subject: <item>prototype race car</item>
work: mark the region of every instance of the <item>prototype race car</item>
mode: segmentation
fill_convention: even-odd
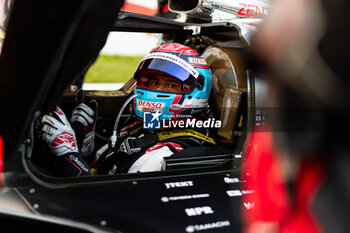
[[[267,4],[259,2],[248,4],[238,2],[230,6],[218,1],[169,1],[169,10],[182,15],[182,19],[176,20],[127,12],[119,12],[124,1],[116,0],[45,1],[41,0],[29,1],[15,0],[12,5],[0,59],[1,116],[0,125],[0,216],[1,228],[7,228],[13,232],[24,227],[32,230],[61,232],[240,232],[242,227],[241,208],[251,208],[251,203],[241,203],[241,195],[248,195],[255,190],[241,190],[240,168],[244,159],[243,153],[247,134],[256,124],[255,107],[256,69],[249,61],[249,41],[261,19],[254,19],[267,13]],[[67,113],[75,108],[76,92],[68,88],[73,81],[83,76],[97,57],[110,31],[161,33],[163,42],[178,42],[197,50],[210,66],[213,76],[213,86],[209,101],[216,119],[220,119],[222,126],[217,130],[215,139],[218,144],[194,156],[167,158],[162,171],[130,174],[103,174],[86,177],[55,177],[45,172],[37,161],[38,153],[46,153],[40,149],[40,141],[36,135],[36,121],[42,115],[51,111],[59,104]],[[119,91],[84,91],[85,100],[95,99],[100,104],[96,129],[98,136],[96,146],[103,146],[111,135],[116,117],[124,103],[134,93],[135,81],[132,77]],[[127,115],[126,111],[120,116],[125,119]]]

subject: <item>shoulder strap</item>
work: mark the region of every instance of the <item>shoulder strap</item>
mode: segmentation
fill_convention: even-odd
[[[175,130],[157,133],[159,140],[160,141],[164,141],[170,139],[177,138],[182,137],[180,138],[189,137],[194,137],[201,140],[205,141],[212,144],[216,144],[214,140],[211,138],[194,130],[184,129],[179,129]]]

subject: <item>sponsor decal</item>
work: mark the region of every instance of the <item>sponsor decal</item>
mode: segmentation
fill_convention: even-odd
[[[181,109],[181,105],[179,104],[172,104],[170,107],[170,109],[174,110],[177,111],[175,110],[180,110]]]
[[[255,207],[255,203],[253,202],[244,202],[244,207],[248,210],[249,210]]]
[[[189,62],[195,64],[207,65],[207,61],[206,63],[205,59],[201,58],[189,57]]]
[[[226,227],[230,226],[230,221],[226,220],[224,221],[220,221],[209,223],[194,225],[190,225],[185,228],[185,231],[188,233],[193,233],[193,232],[206,230],[218,228]]]
[[[208,99],[204,99],[190,98],[192,99],[185,98],[182,102],[182,107],[185,108],[206,108],[208,101]]]
[[[200,75],[199,74],[197,70],[191,66],[191,65],[181,58],[175,55],[167,53],[159,52],[155,52],[157,53],[152,53],[144,57],[142,61],[141,62],[148,59],[162,59],[167,60],[176,64],[180,66],[186,70],[192,75],[196,78]]]
[[[203,193],[205,194],[198,194],[188,195],[176,196],[166,197],[162,197],[161,200],[162,202],[177,201],[193,199],[207,198],[211,196],[207,193]]]
[[[206,215],[211,214],[215,213],[214,212],[211,207],[207,206],[204,206],[202,207],[186,208],[185,211],[188,217],[189,216],[197,216],[205,214]]]
[[[163,107],[164,107],[164,103],[156,102],[141,100],[137,100],[137,105],[141,107],[144,107],[152,109],[159,109]]]
[[[231,197],[238,196],[240,196],[248,194],[254,193],[254,190],[229,190],[225,192],[227,193],[227,195]]]
[[[161,125],[160,124],[160,120],[159,116],[161,115],[158,110],[157,112],[144,112],[144,117],[143,128],[148,129],[160,129]]]
[[[77,147],[75,140],[74,135],[68,132],[64,132],[60,134],[52,141],[51,146],[59,148],[65,147],[67,149],[71,151],[76,151]]]
[[[240,6],[241,4],[241,9],[239,10],[237,14],[240,16],[249,16],[253,17],[266,14],[268,13],[268,9],[262,6],[261,7],[257,5],[253,5],[249,4],[239,3]]]
[[[193,186],[193,181],[183,181],[181,182],[177,182],[165,183],[166,188],[168,189],[173,188],[188,187]]]
[[[82,169],[87,172],[89,171],[87,167],[76,157],[72,155],[69,155],[69,159],[72,161],[73,161]]]
[[[254,193],[254,190],[242,190],[242,192],[241,190],[242,194],[249,194]]]
[[[226,177],[224,178],[224,182],[228,184],[231,183],[239,183],[239,179],[238,178],[234,178]]]
[[[229,197],[239,196],[242,196],[242,192],[239,190],[230,190],[226,191],[226,192]]]

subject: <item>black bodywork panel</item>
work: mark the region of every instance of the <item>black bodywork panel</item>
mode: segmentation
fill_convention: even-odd
[[[83,222],[108,231],[119,230],[123,232],[189,232],[189,228],[200,227],[204,225],[221,222],[225,226],[209,229],[208,232],[241,232],[240,210],[240,195],[230,197],[227,192],[239,192],[241,184],[237,182],[238,172],[228,173],[167,178],[147,179],[137,181],[111,182],[78,185],[70,187],[49,189],[36,184],[18,189],[22,196],[27,200],[29,204],[38,207],[35,211],[41,214],[67,218],[73,221]]]
[[[12,155],[20,140],[25,134],[36,111],[50,111],[58,102],[68,84],[85,73],[88,68],[94,61],[104,45],[112,24],[115,20],[122,5],[123,0],[78,0],[74,1],[62,0],[35,0],[31,1],[15,0],[12,8],[7,31],[0,60],[0,85],[1,89],[0,96],[0,109],[6,109],[6,113],[2,112],[0,120],[0,132],[4,141],[4,150],[5,160]]]

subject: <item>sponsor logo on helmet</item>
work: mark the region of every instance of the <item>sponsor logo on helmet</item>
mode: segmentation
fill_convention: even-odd
[[[189,63],[196,64],[207,65],[207,61],[206,63],[205,59],[201,58],[189,57]]]
[[[170,108],[173,110],[180,110],[181,109],[181,105],[179,104],[172,104]]]
[[[137,100],[137,108],[139,111],[146,112],[155,112],[155,111],[163,109],[165,104],[160,102],[156,102],[140,100]]]
[[[162,107],[163,107],[164,104],[159,102],[154,102],[148,101],[138,100],[138,105],[144,107],[156,108],[158,109]]]

